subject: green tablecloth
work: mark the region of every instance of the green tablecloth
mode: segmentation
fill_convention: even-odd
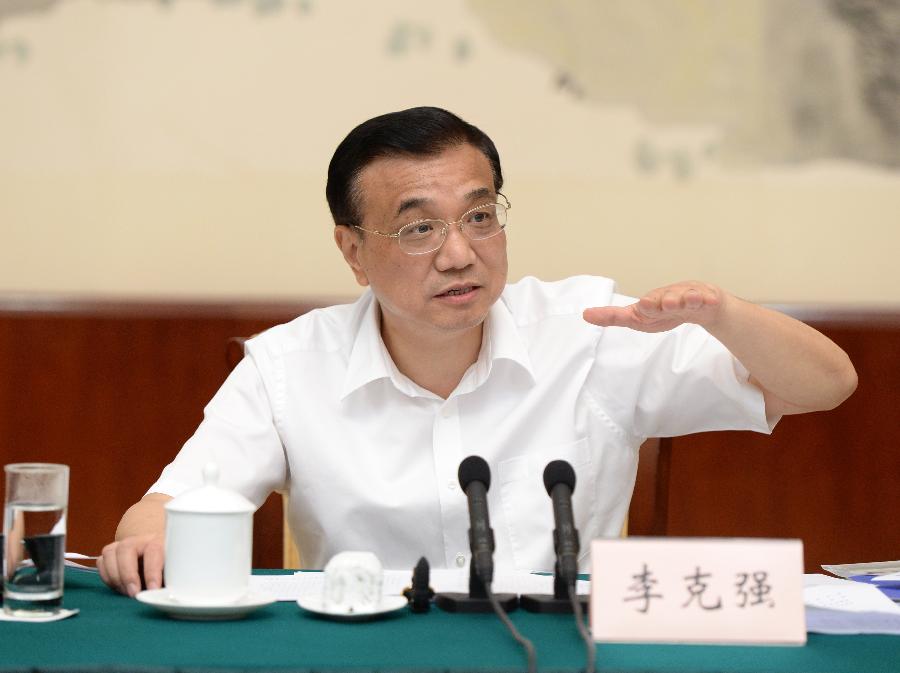
[[[96,575],[67,569],[65,607],[80,607],[80,615],[54,623],[32,624],[0,622],[0,671],[70,670],[87,671],[331,670],[364,669],[388,671],[525,670],[525,655],[494,615],[456,615],[435,610],[419,616],[405,610],[379,622],[337,623],[312,617],[288,601],[265,607],[243,620],[228,622],[185,622],[170,619],[150,607],[110,592]],[[598,671],[694,671],[855,673],[900,671],[900,636],[826,636],[811,634],[806,647],[746,647],[647,645],[598,645],[597,666]],[[584,668],[584,649],[570,616],[538,615],[517,611],[511,615],[520,630],[536,644],[539,671],[576,671]]]

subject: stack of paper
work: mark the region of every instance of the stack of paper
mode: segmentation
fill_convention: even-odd
[[[292,601],[301,598],[322,596],[324,588],[324,572],[299,572],[292,575],[256,575],[251,577],[251,589],[268,594],[280,601]],[[553,577],[548,575],[519,572],[499,572],[495,574],[492,586],[495,593],[538,594],[553,594]],[[468,592],[469,570],[441,569],[431,569],[429,578],[431,587],[437,592]],[[383,595],[398,595],[411,584],[412,571],[397,571],[388,570],[384,572]],[[590,590],[589,582],[579,580],[576,589],[579,594],[588,594]]]
[[[900,560],[894,561],[862,563],[822,565],[823,569],[839,577],[848,578],[852,576],[867,574],[877,575],[900,574]]]
[[[817,574],[804,576],[804,602],[806,606],[807,631],[832,634],[851,634],[872,633],[900,635],[900,607],[872,585]]]

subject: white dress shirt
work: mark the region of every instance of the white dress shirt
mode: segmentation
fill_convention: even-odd
[[[202,424],[149,491],[175,495],[200,484],[202,465],[211,460],[219,463],[222,483],[261,505],[273,489],[290,494],[289,522],[306,568],[321,568],[334,553],[346,550],[372,550],[387,568],[410,570],[421,555],[434,567],[464,567],[469,560],[467,499],[456,481],[459,463],[469,454],[481,455],[490,465],[492,477],[488,497],[497,566],[525,570],[553,570],[552,507],[542,482],[543,467],[554,458],[570,461],[578,477],[572,502],[582,543],[581,566],[586,571],[589,540],[619,534],[626,516],[636,475],[639,445],[646,439],[722,428],[771,432],[760,390],[748,382],[748,373],[725,348],[702,328],[687,324],[665,333],[647,334],[621,328],[601,328],[584,322],[581,311],[589,306],[626,305],[635,300],[614,293],[612,280],[581,276],[549,283],[529,277],[507,287],[486,318],[481,354],[446,401],[399,373],[380,337],[378,305],[369,290],[354,303],[316,310],[247,341],[246,355],[207,406]]]

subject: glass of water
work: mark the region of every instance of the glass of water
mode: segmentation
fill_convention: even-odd
[[[69,466],[58,464],[23,463],[5,465],[6,483],[4,510],[3,597],[3,611],[18,618],[43,617],[58,612],[62,607],[66,524],[69,474]]]

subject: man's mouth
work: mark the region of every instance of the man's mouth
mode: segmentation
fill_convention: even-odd
[[[474,290],[476,286],[467,286],[461,287],[453,288],[442,293],[437,295],[438,297],[447,296],[456,296],[466,294]]]

